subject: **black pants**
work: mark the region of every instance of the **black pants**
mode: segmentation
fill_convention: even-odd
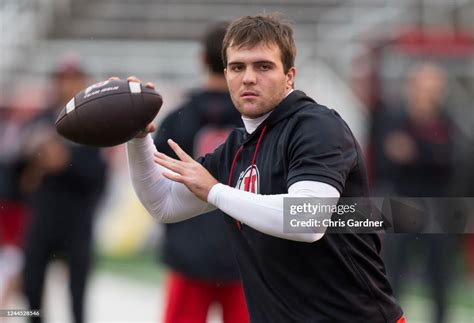
[[[47,227],[41,224],[36,223],[32,223],[27,238],[25,249],[25,265],[23,275],[23,287],[25,295],[29,303],[30,309],[41,310],[44,290],[45,275],[48,263],[53,260],[58,259],[65,260],[69,269],[69,286],[72,303],[72,310],[75,323],[80,323],[84,322],[84,299],[86,283],[89,272],[91,259],[91,239],[90,228],[78,226],[70,232],[54,226]],[[44,322],[40,316],[39,318],[32,318],[30,322]]]

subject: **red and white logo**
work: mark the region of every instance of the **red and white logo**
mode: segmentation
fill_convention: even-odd
[[[236,188],[246,191],[254,193],[259,194],[259,178],[260,178],[258,169],[256,165],[253,166],[249,166],[245,171],[241,172],[237,182]]]

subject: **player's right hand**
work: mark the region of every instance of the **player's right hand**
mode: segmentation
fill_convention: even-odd
[[[154,132],[156,129],[155,125],[153,123],[149,123],[140,133],[135,136],[135,138],[143,138],[147,136],[150,133]],[[129,76],[128,78],[127,76],[127,81],[131,82],[135,82],[142,83],[141,80],[134,76]],[[151,89],[155,89],[155,85],[151,82],[147,82],[146,84],[145,82],[145,86]],[[120,78],[115,76],[109,78],[109,80],[120,80]]]

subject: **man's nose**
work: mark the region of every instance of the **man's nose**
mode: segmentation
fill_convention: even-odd
[[[251,68],[247,68],[244,73],[243,82],[245,84],[255,84],[256,82],[256,75],[255,71]]]

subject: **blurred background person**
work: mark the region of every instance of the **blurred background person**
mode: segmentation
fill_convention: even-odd
[[[21,109],[15,109],[11,104],[8,106],[0,106],[0,309],[7,308],[12,300],[17,296],[20,288],[20,277],[24,262],[23,247],[24,231],[29,217],[29,213],[22,194],[19,187],[19,178],[24,166],[20,156],[21,141],[24,124],[27,120],[27,116],[21,113],[16,113]]]
[[[395,194],[400,196],[419,197],[438,197],[447,195],[453,172],[453,154],[454,124],[443,109],[443,101],[446,84],[446,76],[444,70],[433,63],[421,63],[410,70],[406,86],[406,106],[400,110],[400,113],[395,120],[390,120],[393,126],[383,138],[383,152],[393,167],[390,180]]]
[[[457,155],[457,161],[453,176],[452,196],[455,197],[467,198],[469,202],[465,204],[464,211],[467,219],[474,219],[474,142],[473,138],[462,136],[458,145],[461,147]],[[474,277],[474,232],[469,232],[463,236],[466,273],[468,278],[473,279]],[[474,303],[474,296],[471,297]]]
[[[392,187],[392,196],[409,197],[449,197],[454,167],[454,154],[455,126],[444,110],[449,108],[449,103],[445,106],[444,97],[447,78],[446,72],[439,66],[433,63],[423,62],[416,65],[409,70],[405,90],[406,105],[395,115],[387,116],[382,125],[388,125],[383,135],[379,138],[382,162],[386,162],[390,171],[385,179],[391,184],[381,186],[385,188]],[[432,322],[440,323],[445,322],[448,303],[449,289],[453,272],[453,264],[452,260],[458,237],[447,234],[398,234],[396,235],[386,235],[385,255],[388,274],[392,281],[395,292],[400,295],[403,284],[407,282],[407,272],[413,267],[411,262],[421,258],[425,263],[424,278],[429,285],[434,305]],[[396,216],[404,218],[393,221],[399,223],[402,232],[408,232],[427,224],[428,219],[416,219],[414,214],[403,212]],[[441,214],[442,210],[430,210],[435,218],[441,219],[447,214]]]
[[[214,211],[202,216],[178,223],[165,225],[165,233],[162,248],[162,260],[170,268],[166,289],[166,304],[164,316],[164,323],[205,322],[211,305],[218,304],[222,311],[222,318],[225,323],[231,322],[240,323],[248,322],[247,310],[237,267],[227,236],[226,230],[222,230],[223,216],[222,211]],[[233,106],[224,76],[224,68],[221,56],[223,39],[226,31],[227,23],[220,23],[209,28],[203,39],[203,52],[201,56],[201,63],[204,69],[205,79],[201,89],[197,89],[192,92],[186,103],[166,117],[158,128],[155,141],[158,151],[177,157],[165,140],[171,138],[181,146],[191,156],[198,157],[213,151],[223,143],[233,128],[243,126],[240,114]]]
[[[106,164],[99,150],[67,142],[56,133],[54,123],[59,112],[73,96],[87,85],[87,76],[77,61],[71,57],[64,60],[53,74],[52,78],[55,101],[32,121],[25,130],[28,134],[25,139],[24,149],[25,167],[20,180],[22,190],[28,197],[28,203],[32,211],[32,219],[27,233],[25,251],[25,264],[23,276],[23,287],[30,309],[42,310],[46,268],[49,262],[55,260],[64,260],[68,266],[69,285],[74,322],[79,323],[84,322],[84,296],[91,262],[93,216],[104,189],[106,178]],[[42,322],[42,317],[30,319],[34,322]]]

